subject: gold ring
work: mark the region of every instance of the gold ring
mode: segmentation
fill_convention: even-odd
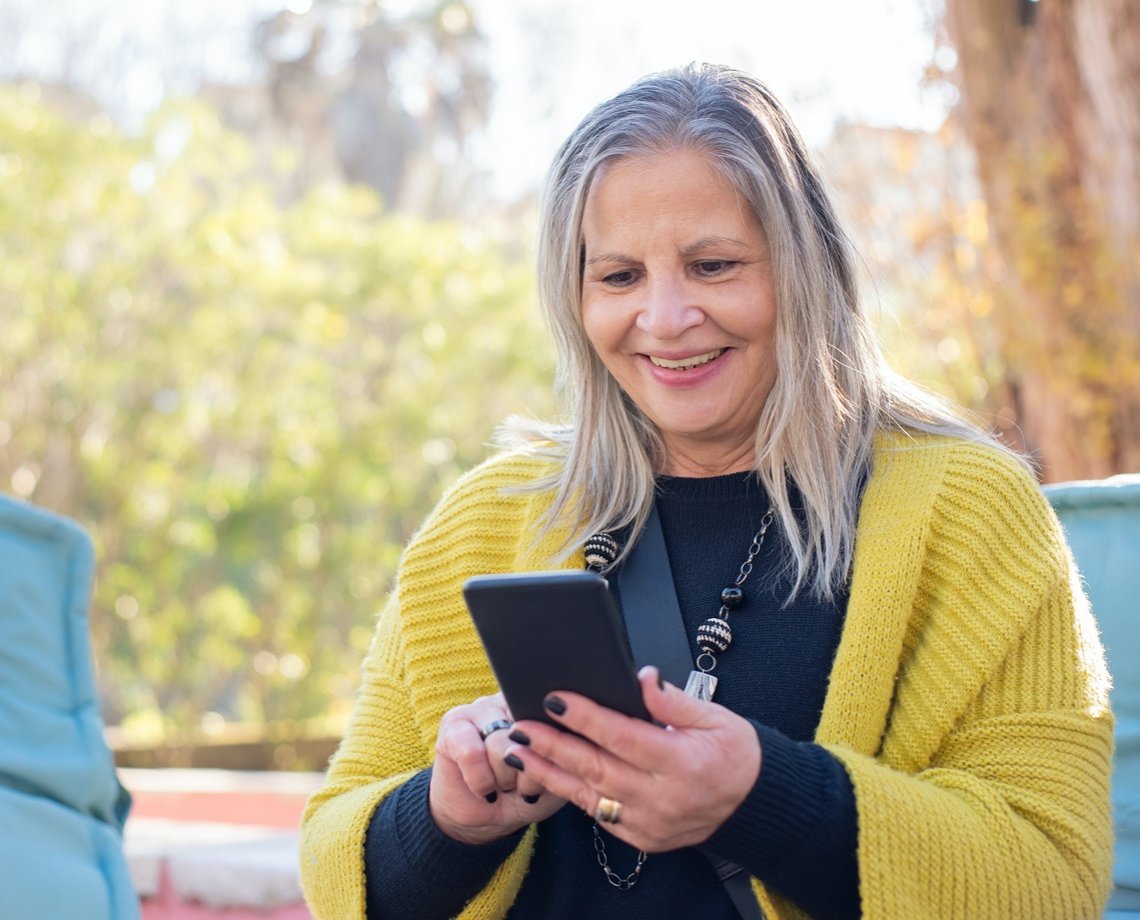
[[[620,823],[623,807],[622,802],[604,797],[600,797],[595,812],[595,819],[599,822],[612,824],[616,824]]]

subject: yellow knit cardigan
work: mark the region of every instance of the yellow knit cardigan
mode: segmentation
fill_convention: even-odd
[[[1110,885],[1112,835],[1109,800],[1112,725],[1103,652],[1058,522],[1030,477],[1011,459],[987,447],[950,439],[882,435],[859,517],[850,601],[816,738],[844,763],[856,790],[861,909],[870,920],[932,920],[936,918],[1067,920],[1099,917]],[[430,763],[438,722],[449,708],[495,690],[494,681],[461,599],[460,585],[474,573],[547,569],[563,535],[554,533],[534,543],[547,496],[507,490],[549,471],[546,462],[517,452],[491,459],[449,491],[404,553],[395,590],[380,616],[348,733],[303,818],[300,873],[307,902],[319,920],[354,920],[365,917],[363,843],[372,810],[386,794]],[[462,918],[503,918],[519,889],[534,846],[534,827],[483,890],[468,903]],[[769,919],[803,917],[799,910],[754,880],[754,889]]]

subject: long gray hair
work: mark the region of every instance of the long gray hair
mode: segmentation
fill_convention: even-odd
[[[851,247],[801,136],[776,98],[754,77],[733,69],[701,64],[649,76],[592,110],[559,149],[548,175],[541,211],[538,270],[540,300],[559,350],[558,389],[568,412],[568,424],[553,426],[513,419],[509,431],[561,459],[556,476],[538,487],[555,491],[546,524],[573,521],[568,553],[593,532],[629,526],[635,538],[653,506],[654,476],[663,468],[663,443],[657,430],[612,378],[586,338],[581,318],[584,207],[593,181],[615,161],[680,149],[699,150],[728,179],[763,228],[770,250],[777,304],[776,379],[757,423],[754,466],[769,495],[785,536],[794,595],[804,587],[825,598],[846,582],[851,566],[861,484],[869,471],[874,437],[879,429],[907,429],[988,439],[951,407],[895,375],[885,363],[859,301]],[[789,497],[789,479],[802,494],[802,513],[796,515]]]

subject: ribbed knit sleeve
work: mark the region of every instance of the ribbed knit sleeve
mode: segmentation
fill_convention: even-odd
[[[308,906],[317,920],[363,920],[366,914],[365,839],[372,816],[379,802],[430,764],[439,721],[448,709],[496,691],[496,684],[462,601],[461,584],[471,575],[549,567],[563,535],[540,536],[536,526],[543,499],[518,488],[542,476],[547,465],[523,453],[498,457],[468,474],[445,496],[406,549],[399,568],[396,587],[379,617],[347,734],[331,763],[324,786],[310,799],[303,816],[300,859],[301,881]],[[533,827],[483,890],[465,907],[464,918],[501,917],[518,890],[533,846]],[[566,563],[581,568],[581,557]]]
[[[1112,721],[1107,702],[1108,679],[1096,630],[1057,521],[1031,478],[1011,458],[969,443],[938,450],[923,442],[884,453],[866,497],[859,532],[870,536],[857,550],[852,603],[819,736],[844,763],[853,782],[858,810],[860,887],[865,918],[1099,918],[1110,885],[1111,841],[1108,788],[1112,750]],[[886,688],[891,698],[878,723],[874,694]],[[856,725],[842,726],[843,712],[864,709]],[[897,675],[889,686],[878,679],[880,672]]]
[[[762,767],[757,783],[738,809],[705,844],[709,850],[739,865],[811,913],[816,920],[860,917],[856,853],[857,823],[853,788],[843,766],[827,751],[814,743],[793,741],[772,728],[754,723],[761,743]]]
[[[414,917],[450,917],[459,913],[466,902],[485,886],[522,837],[522,830],[496,841],[479,845],[465,844],[446,836],[431,819],[428,802],[431,774],[429,769],[417,774],[381,801],[372,818],[365,843],[366,888],[369,920],[407,920]]]
[[[880,436],[860,511],[847,612],[815,739],[842,763],[852,785],[857,813],[859,896],[867,920],[934,920],[938,918],[1068,920],[1099,917],[1111,882],[1111,822],[1108,789],[1112,751],[1112,725],[1103,652],[1059,525],[1030,475],[1000,450],[952,439],[900,434]],[[473,574],[550,568],[565,535],[540,531],[544,497],[516,488],[549,474],[548,464],[516,453],[493,460],[468,476],[452,490],[405,551],[394,592],[380,616],[347,736],[333,759],[325,785],[308,804],[302,826],[301,879],[316,920],[363,920],[365,909],[364,839],[377,803],[429,765],[439,720],[448,709],[495,690],[494,679],[462,603],[461,583]],[[535,845],[533,827],[460,915],[464,918],[504,917],[516,897]],[[755,879],[754,888],[770,920],[805,916]],[[564,566],[581,568],[581,554]]]
[[[398,599],[394,593],[383,611],[371,651],[364,665],[363,687],[357,699],[349,730],[333,759],[324,785],[309,801],[302,819],[300,878],[310,908],[317,918],[364,918],[365,912],[364,839],[377,803],[429,763],[402,682],[403,669],[399,660],[400,640]]]

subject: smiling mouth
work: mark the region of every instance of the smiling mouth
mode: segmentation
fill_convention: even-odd
[[[648,356],[650,361],[656,366],[667,369],[686,371],[705,364],[719,357],[727,349],[721,348],[706,353],[679,360],[672,360],[652,355]]]

